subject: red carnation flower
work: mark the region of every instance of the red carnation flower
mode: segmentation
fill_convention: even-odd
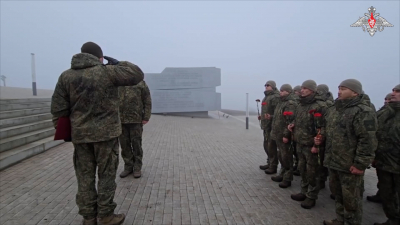
[[[308,112],[311,114],[312,114],[316,112],[316,109],[313,109]]]
[[[262,102],[262,105],[267,105],[267,103],[266,102]]]
[[[286,110],[283,114],[284,116],[288,116],[293,115],[293,112],[287,111]]]
[[[314,117],[321,117],[323,115],[320,113],[316,113],[315,112]]]

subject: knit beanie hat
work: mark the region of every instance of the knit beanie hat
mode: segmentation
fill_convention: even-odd
[[[306,88],[314,92],[318,91],[317,90],[317,85],[315,81],[311,80],[307,80],[303,82],[302,87]]]
[[[353,91],[359,94],[364,94],[363,90],[362,89],[362,85],[358,80],[354,79],[349,79],[342,81],[339,86],[340,87],[344,87],[348,88]]]
[[[266,82],[265,86],[268,85],[270,85],[272,88],[276,89],[276,85],[275,81],[270,80]]]
[[[317,91],[323,92],[324,93],[328,93],[329,91],[329,87],[325,84],[321,84],[317,86]]]
[[[394,90],[399,90],[400,92],[400,84],[396,85],[393,89]]]
[[[280,91],[286,91],[290,93],[291,91],[292,93],[292,88],[290,84],[283,84],[280,89]]]
[[[99,58],[101,58],[103,57],[103,53],[101,48],[100,47],[100,46],[95,43],[91,42],[86,42],[86,43],[82,45],[81,49],[81,53],[86,53],[91,54]]]
[[[293,90],[294,91],[299,91],[300,93],[301,89],[300,85],[298,85],[294,87]]]
[[[386,95],[385,100],[390,100],[391,98],[392,93],[390,93]]]

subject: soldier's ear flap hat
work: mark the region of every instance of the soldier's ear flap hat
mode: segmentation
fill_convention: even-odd
[[[293,91],[293,90],[290,84],[283,84],[280,89],[280,91],[285,91],[289,92],[289,93]]]
[[[396,85],[393,89],[394,92],[396,89],[396,91],[400,91],[400,84]]]
[[[386,95],[385,100],[390,100],[391,98],[392,93],[390,93]]]
[[[349,79],[342,81],[339,86],[340,87],[345,87],[359,94],[364,94],[364,91],[362,89],[362,85],[358,80],[354,79]]]
[[[293,90],[294,91],[301,91],[301,89],[300,85],[298,85],[294,87]]]
[[[324,93],[328,93],[329,91],[329,87],[328,86],[324,84],[321,84],[317,86],[317,91],[320,91]]]
[[[269,85],[270,86],[274,89],[276,89],[276,85],[275,81],[270,80],[266,82],[265,86]]]
[[[301,86],[310,90],[314,92],[318,91],[317,90],[317,85],[315,81],[311,80],[306,80],[306,82],[305,80]]]
[[[103,57],[103,53],[101,48],[100,47],[100,46],[93,42],[86,42],[86,43],[82,45],[81,49],[81,53],[86,53],[91,54],[99,58],[99,59]]]

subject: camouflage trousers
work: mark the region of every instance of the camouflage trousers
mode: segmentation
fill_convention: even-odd
[[[74,144],[74,148],[73,162],[78,184],[78,192],[76,196],[76,203],[79,209],[78,213],[86,219],[89,219],[97,217],[104,217],[113,214],[117,205],[114,201],[114,197],[116,188],[115,178],[119,162],[119,149],[118,138],[114,138],[108,141],[79,144]],[[96,189],[96,168],[98,177],[97,190]]]
[[[143,153],[142,146],[142,142],[143,124],[139,123],[134,123],[130,124],[122,124],[122,133],[120,137],[120,144],[122,149],[121,154],[125,164],[124,167],[125,170],[130,171],[134,170],[136,171],[140,171],[142,167]]]
[[[307,196],[307,198],[314,199],[314,200],[318,199],[320,174],[319,169],[318,154],[311,153],[312,146],[308,146],[297,144],[296,150],[299,158],[299,162],[298,169],[301,175],[301,193]]]
[[[292,149],[290,143],[285,143],[281,140],[276,140],[277,145],[279,150],[278,155],[279,161],[281,164],[280,176],[282,176],[284,181],[292,181],[293,179],[293,154]]]
[[[270,168],[276,169],[278,166],[279,161],[278,160],[278,154],[276,141],[271,139],[270,134],[271,133],[268,133],[267,144],[267,149],[268,161],[269,159],[268,164]]]
[[[297,168],[298,166],[299,159],[297,154],[296,147],[296,142],[292,141],[292,146],[293,150],[292,150],[294,158],[294,167]]]
[[[330,181],[334,187],[335,197],[335,203],[337,219],[342,222],[346,225],[362,225],[362,216],[363,210],[362,206],[363,186],[364,175],[355,175],[348,173],[330,169]]]
[[[400,196],[400,174],[396,174],[377,169],[377,171],[379,182],[380,198],[381,196],[383,209],[387,218],[393,220],[397,219],[400,220],[399,198]]]
[[[324,162],[325,154],[325,146],[320,146],[319,149],[319,157],[320,173],[320,181],[323,182],[327,181],[327,177],[329,176],[329,172],[328,168],[325,167],[323,163]]]

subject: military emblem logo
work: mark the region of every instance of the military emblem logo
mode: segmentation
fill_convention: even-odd
[[[384,29],[384,27],[392,27],[394,26],[387,21],[387,20],[382,17],[381,17],[379,13],[375,13],[376,9],[372,6],[368,9],[369,13],[365,13],[364,16],[359,18],[356,22],[349,26],[354,27],[362,27],[363,31],[367,31],[370,35],[372,37],[378,31],[382,32]]]

